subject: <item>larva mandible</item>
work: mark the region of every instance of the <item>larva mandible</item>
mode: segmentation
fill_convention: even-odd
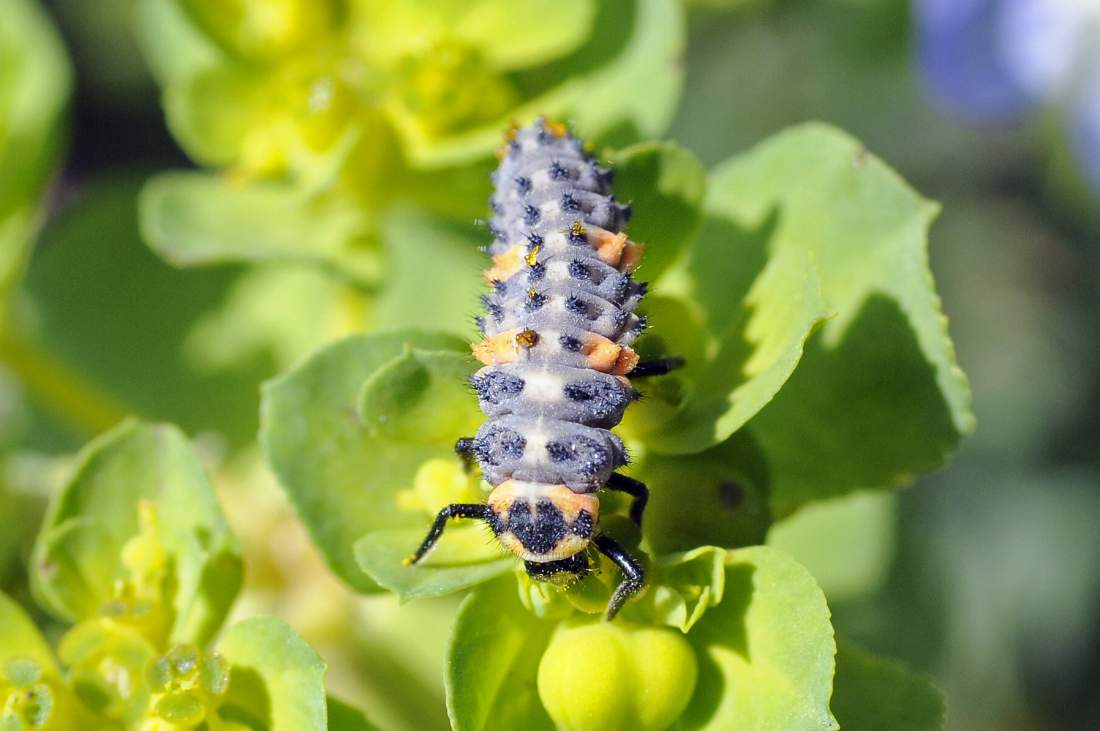
[[[459,439],[455,449],[466,458],[475,458],[493,489],[486,504],[454,504],[443,509],[409,563],[419,562],[438,540],[449,518],[484,519],[504,546],[523,559],[530,576],[543,580],[582,575],[589,570],[588,545],[608,556],[625,575],[611,599],[606,614],[610,620],[645,583],[641,564],[611,537],[599,531],[598,489],[620,490],[632,495],[631,518],[640,524],[649,491],[643,483],[614,472],[629,462],[623,443],[611,431],[638,394],[626,376],[662,375],[680,364],[677,358],[640,362],[630,345],[647,325],[634,311],[647,289],[631,276],[645,250],[621,231],[630,217],[630,206],[617,203],[611,193],[611,170],[601,167],[564,125],[541,119],[526,127],[510,129],[493,179],[491,266],[484,274],[493,291],[483,297],[486,314],[477,320],[485,338],[471,349],[484,366],[470,380],[488,419],[474,437]]]

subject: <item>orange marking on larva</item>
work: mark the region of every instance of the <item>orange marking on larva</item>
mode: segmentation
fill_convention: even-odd
[[[518,134],[520,128],[518,122],[514,119],[512,119],[509,124],[504,133],[505,141],[510,142],[514,140]]]
[[[522,245],[514,245],[503,253],[492,257],[493,267],[484,270],[483,275],[486,280],[490,282],[494,280],[505,281],[513,274],[523,268],[524,258]]]
[[[537,262],[537,257],[542,248],[541,245],[534,245],[531,249],[526,256],[525,259],[526,262],[529,267],[534,267]]]
[[[509,330],[493,336],[489,336],[480,342],[471,345],[471,350],[475,358],[486,365],[497,365],[514,362],[518,356],[516,339],[521,330]]]
[[[621,272],[628,273],[634,271],[640,263],[645,253],[645,246],[644,244],[627,241],[618,267]]]
[[[622,347],[609,339],[600,335],[589,333],[583,342],[581,352],[585,357],[587,367],[603,372],[611,372],[619,358]]]
[[[640,357],[633,349],[628,346],[622,346],[621,350],[614,366],[610,372],[617,375],[624,375],[630,373],[638,364]]]

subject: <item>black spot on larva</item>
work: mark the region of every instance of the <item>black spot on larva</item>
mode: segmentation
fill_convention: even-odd
[[[644,315],[639,317],[632,327],[632,331],[636,336],[641,334],[648,326],[648,318]]]
[[[593,476],[606,467],[610,462],[610,455],[605,447],[593,439],[582,435],[571,435],[567,438],[562,440],[553,440],[546,443],[546,449],[551,461],[556,464],[567,464],[573,467],[579,473],[586,476]]]
[[[570,191],[562,194],[560,201],[561,210],[567,212],[576,212],[580,210],[580,205],[574,196]]]
[[[523,390],[525,383],[523,379],[517,376],[494,369],[488,371],[481,375],[475,375],[470,378],[470,383],[477,393],[479,398],[489,403],[497,404],[515,396]]]
[[[571,295],[566,298],[564,304],[567,310],[579,316],[587,317],[589,313],[587,305],[582,299],[574,295]]]
[[[546,266],[541,262],[537,262],[529,267],[527,276],[528,282],[536,282],[544,278],[546,271]]]
[[[534,579],[542,581],[549,581],[560,575],[570,575],[570,577],[579,577],[585,575],[589,572],[588,558],[585,551],[581,551],[564,559],[546,562],[524,561],[527,574]]]
[[[494,290],[496,294],[500,295],[505,293],[506,289],[506,283],[498,279],[493,279],[490,283]]]
[[[601,380],[593,380],[570,383],[563,387],[563,395],[571,401],[585,404],[587,412],[597,419],[605,419],[613,414],[621,415],[622,411],[635,397],[636,391],[616,382]]]
[[[473,444],[473,450],[479,461],[492,466],[496,466],[508,461],[518,460],[523,456],[526,445],[526,439],[518,432],[509,428],[497,425],[492,425],[475,438]]]
[[[575,279],[588,279],[591,275],[588,265],[580,260],[572,260],[568,266],[568,271],[570,276]]]
[[[476,316],[474,321],[477,328],[479,332],[484,336],[486,332],[485,322],[485,318],[481,316]]]
[[[541,215],[539,209],[527,203],[524,207],[524,222],[528,225],[533,225],[539,221]]]
[[[528,501],[515,501],[509,510],[507,530],[514,535],[527,550],[535,554],[546,554],[553,550],[568,533],[568,526],[562,513],[549,499],[539,498],[535,503],[533,516]]]
[[[578,245],[587,245],[588,243],[587,237],[583,226],[572,226],[568,232],[568,239],[571,244]]]
[[[518,190],[522,194],[526,194],[530,192],[532,185],[530,178],[519,176],[514,179]]]
[[[616,299],[621,300],[626,297],[629,291],[632,281],[631,276],[624,274],[619,276],[615,284],[614,296]]]
[[[502,517],[496,510],[491,508],[488,512],[486,520],[487,523],[493,532],[498,535],[507,530]]]
[[[582,537],[591,537],[594,527],[594,521],[591,514],[587,510],[581,509],[571,527],[571,531],[575,534]]]
[[[485,307],[485,310],[495,322],[502,322],[504,319],[504,308],[490,296],[486,295],[482,295],[482,303]]]
[[[614,180],[614,171],[610,168],[603,168],[593,165],[593,170],[595,175],[602,185],[606,188],[611,186]]]
[[[581,341],[576,338],[565,335],[559,336],[559,345],[565,350],[569,352],[579,352],[582,347]]]
[[[534,231],[531,231],[526,234],[527,243],[528,241],[527,248],[530,250],[538,246],[542,246],[544,242],[543,237]]]
[[[481,295],[481,301],[487,312],[494,320],[495,322],[500,323],[504,317],[504,311],[500,304],[489,295]]]
[[[546,295],[535,290],[529,290],[524,301],[524,309],[529,312],[533,312],[538,310],[545,305],[548,299]]]
[[[561,180],[568,179],[570,176],[569,170],[556,160],[551,162],[547,172],[551,180]]]
[[[494,214],[499,215],[503,212],[502,207],[497,203],[495,198],[490,198],[489,203],[490,209]]]

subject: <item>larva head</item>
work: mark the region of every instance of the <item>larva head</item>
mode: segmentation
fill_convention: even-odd
[[[563,485],[551,485],[510,479],[493,490],[487,502],[492,513],[490,524],[501,543],[528,563],[529,573],[538,578],[550,578],[546,574],[567,570],[576,563],[577,573],[587,565],[584,552],[594,534],[598,518],[599,502],[595,495],[576,493]]]

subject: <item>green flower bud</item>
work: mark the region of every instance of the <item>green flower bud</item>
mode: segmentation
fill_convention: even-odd
[[[480,488],[480,479],[472,473],[465,470],[457,459],[450,459],[432,459],[422,464],[414,476],[412,489],[399,492],[396,497],[399,508],[406,510],[422,510],[433,516],[442,508],[452,503],[482,502],[485,498]]]
[[[208,654],[191,645],[176,645],[164,655],[154,659],[146,666],[145,679],[152,693],[152,714],[154,718],[174,724],[193,726],[202,722],[213,706],[215,698],[224,693],[228,686],[229,674],[227,665],[222,657],[216,653]]]
[[[116,720],[135,718],[144,709],[148,700],[148,693],[143,678],[143,670],[154,651],[147,640],[133,628],[106,618],[99,618],[84,621],[73,627],[61,640],[58,650],[59,657],[70,669],[72,688],[84,705],[95,712]]]
[[[538,692],[544,706],[557,725],[569,731],[664,731],[681,715],[693,693],[697,677],[697,664],[692,648],[682,634],[673,630],[627,623],[620,620],[612,623],[584,621],[563,623],[557,630],[540,662],[537,679]]]
[[[42,669],[35,661],[23,658],[17,658],[9,661],[0,680],[0,731],[28,731],[38,729],[46,729],[54,714],[55,706],[55,696],[49,685],[41,681]]]

